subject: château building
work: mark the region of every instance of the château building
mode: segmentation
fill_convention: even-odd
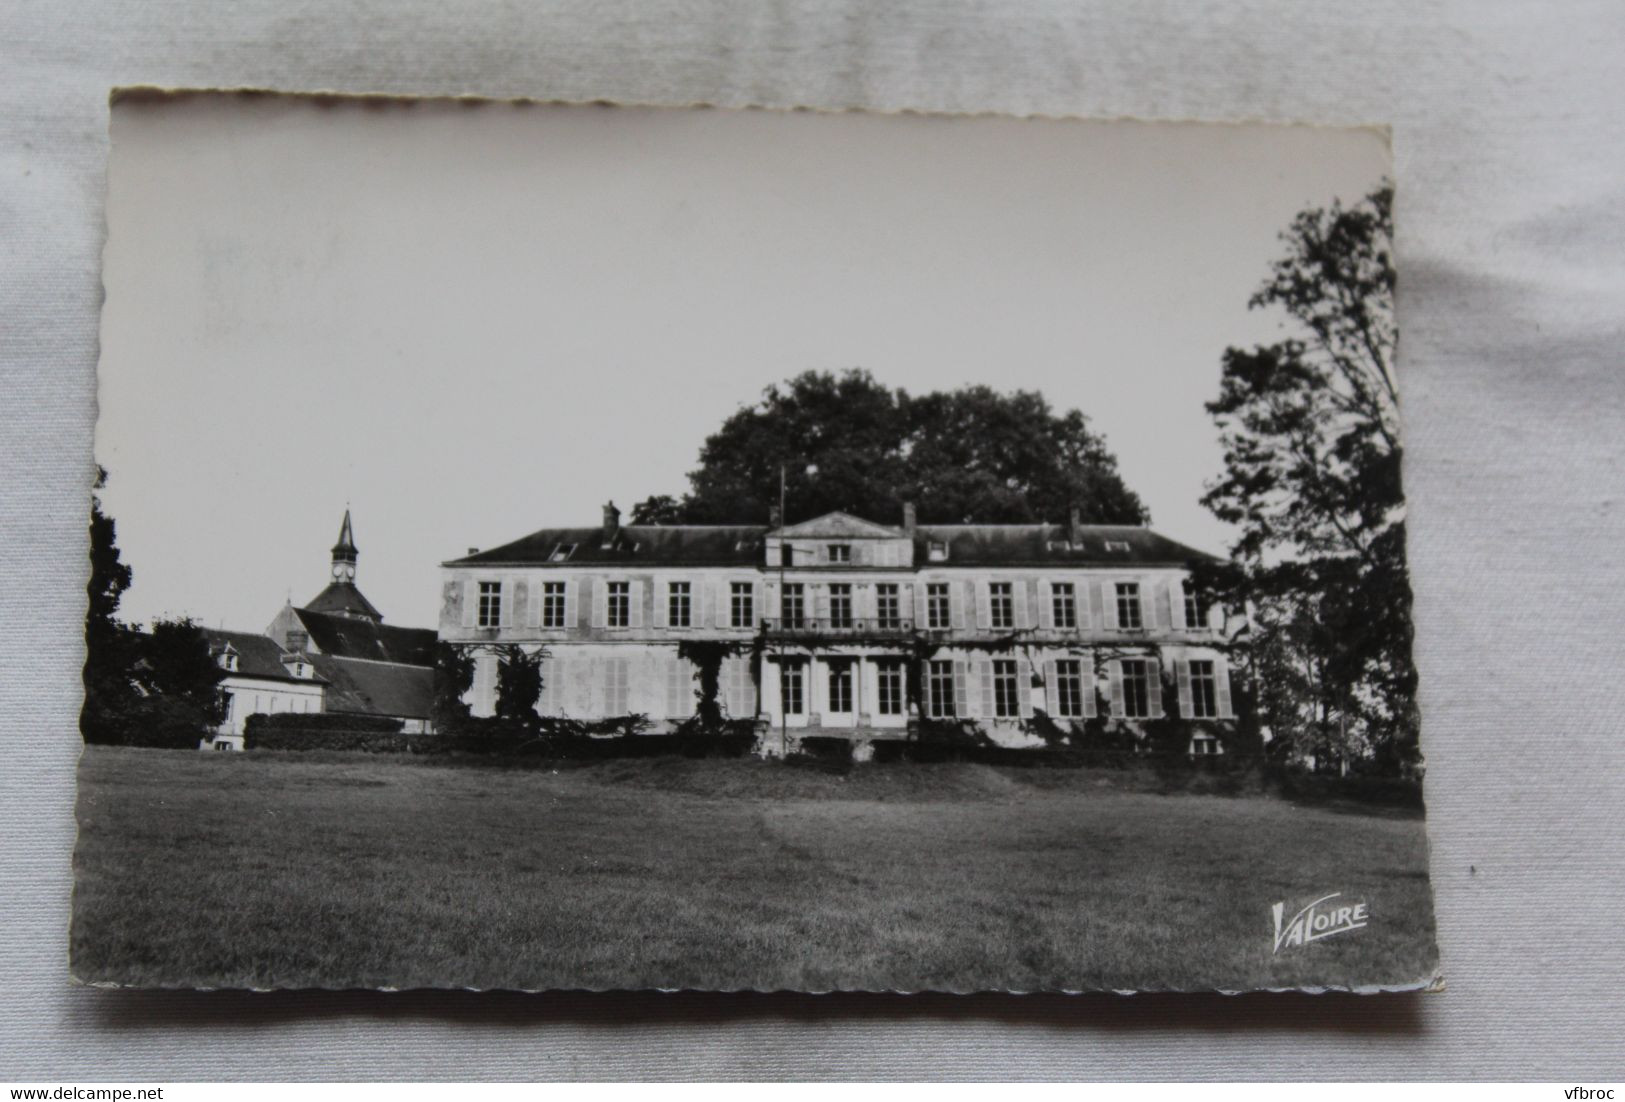
[[[443,563],[440,639],[471,649],[476,669],[468,700],[475,715],[494,714],[500,645],[544,652],[540,714],[589,719],[640,713],[668,729],[693,716],[698,698],[694,663],[680,651],[685,640],[735,643],[722,665],[719,702],[727,716],[759,720],[768,746],[781,731],[787,746],[813,734],[850,738],[864,747],[876,738],[902,738],[921,720],[969,720],[1002,746],[1034,745],[1036,713],[1063,725],[1110,717],[1130,726],[1165,715],[1164,677],[1176,718],[1192,720],[1191,753],[1218,752],[1212,726],[1234,717],[1222,611],[1203,607],[1190,581],[1192,565],[1211,557],[1141,526],[1061,525],[922,525],[908,505],[898,528],[838,512],[788,526],[625,525],[611,503],[598,527],[542,529],[505,545]]]

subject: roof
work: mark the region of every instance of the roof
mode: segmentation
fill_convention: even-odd
[[[448,562],[443,565],[525,565],[550,563],[556,548],[575,548],[562,563],[650,563],[682,565],[756,565],[764,560],[763,539],[769,530],[767,526],[629,525],[618,528],[612,548],[604,548],[603,528],[544,528],[507,544]]]
[[[844,512],[836,511],[822,516],[774,530],[769,533],[772,537],[830,539],[907,539],[909,534],[904,530],[887,526],[863,519]]]
[[[294,610],[316,648],[326,656],[432,667],[437,633],[432,629],[421,629],[387,625],[356,617],[322,612],[309,607]]]
[[[1115,564],[1154,565],[1183,565],[1215,557],[1140,526],[1084,525],[1078,531],[1079,539],[1074,543],[1070,526],[1046,524],[1013,525],[920,525],[916,530],[916,565],[929,565],[929,543],[948,543],[948,558],[938,565],[1032,565],[1059,563],[1093,566]]]
[[[375,715],[403,718],[428,718],[432,704],[435,672],[430,667],[369,661],[320,654],[311,657],[318,674],[328,682],[324,708],[329,712]]]
[[[633,563],[652,566],[766,566],[763,541],[767,536],[853,538],[905,537],[908,533],[837,512],[782,529],[754,526],[632,525],[619,528],[612,548],[603,547],[603,528],[544,528],[505,545],[444,563],[449,566]],[[1074,546],[1070,526],[1051,524],[919,525],[914,532],[915,566],[1005,566],[1063,564],[1090,566],[1120,564],[1145,565],[1182,565],[1217,558],[1141,526],[1083,525]],[[940,541],[949,544],[948,557],[940,563],[930,563],[927,544]],[[565,558],[555,558],[555,552],[571,549]]]
[[[347,507],[344,515],[338,540],[331,550],[336,554],[343,552],[356,553],[358,549],[354,542],[353,532],[350,512]]]
[[[294,659],[309,660],[314,666],[314,659],[285,650],[270,638],[262,634],[205,628],[200,629],[209,642],[211,655],[219,655],[228,645],[238,656],[237,668],[229,673],[234,676],[309,683],[312,679],[294,677],[283,663]]]
[[[375,621],[382,620],[382,615],[361,593],[352,582],[331,582],[305,608],[320,613],[339,613],[353,618],[364,617]]]

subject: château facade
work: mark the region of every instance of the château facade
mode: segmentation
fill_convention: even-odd
[[[598,527],[542,529],[505,545],[443,563],[440,640],[469,648],[476,664],[468,701],[475,716],[495,714],[498,648],[512,644],[543,654],[540,714],[588,720],[637,713],[668,729],[692,717],[697,705],[696,666],[682,651],[684,642],[732,643],[721,665],[718,703],[729,718],[754,719],[765,728],[763,745],[819,734],[857,741],[904,737],[922,720],[970,721],[1001,746],[1036,745],[1035,712],[1063,726],[1105,716],[1132,725],[1165,716],[1164,677],[1178,718],[1192,720],[1191,753],[1219,752],[1211,727],[1234,717],[1223,612],[1202,607],[1189,579],[1193,563],[1210,557],[1140,526],[1058,525],[920,525],[909,505],[898,528],[837,512],[790,526],[623,525],[612,503]]]

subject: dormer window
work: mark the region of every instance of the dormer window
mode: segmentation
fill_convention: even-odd
[[[850,544],[829,544],[828,549],[828,561],[833,564],[849,564],[852,560],[852,549]]]
[[[1072,550],[1072,543],[1068,540],[1050,540],[1047,545],[1049,552],[1067,552]]]
[[[1130,545],[1124,541],[1104,540],[1104,547],[1107,552],[1114,552],[1127,553],[1130,549]]]
[[[565,544],[561,543],[555,545],[547,560],[551,562],[562,562],[568,560],[577,548],[577,543]]]
[[[218,664],[225,670],[229,672],[236,672],[238,669],[238,656],[237,652],[229,646],[218,656]]]
[[[935,562],[947,561],[948,556],[948,544],[944,541],[937,541],[933,540],[928,543],[928,560]]]

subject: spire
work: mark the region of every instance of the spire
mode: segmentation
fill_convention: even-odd
[[[332,549],[332,577],[335,582],[354,582],[358,552],[354,539],[350,511],[346,508],[338,540]]]

